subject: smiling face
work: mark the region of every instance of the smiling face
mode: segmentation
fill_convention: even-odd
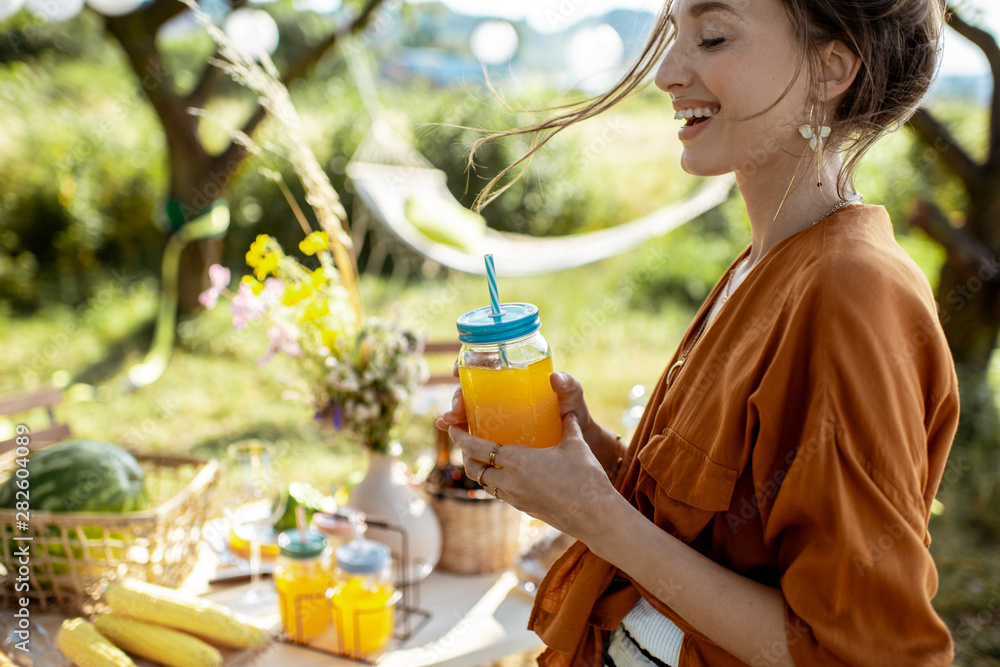
[[[675,35],[655,76],[656,85],[671,95],[677,120],[684,123],[679,133],[684,148],[680,165],[689,173],[706,176],[735,172],[765,173],[792,168],[798,162],[805,144],[797,128],[808,120],[808,70],[803,61],[801,47],[781,0],[674,0],[670,16]]]

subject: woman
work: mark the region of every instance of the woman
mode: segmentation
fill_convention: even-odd
[[[885,209],[862,204],[852,182],[857,160],[885,130],[898,128],[916,108],[934,72],[944,12],[938,0],[676,0],[669,2],[639,63],[614,90],[591,103],[524,131],[553,133],[612,105],[658,65],[654,81],[669,97],[681,127],[682,168],[702,177],[734,172],[750,218],[753,239],[708,297],[659,381],[629,447],[591,419],[579,383],[563,372],[551,376],[564,416],[564,439],[547,451],[489,442],[468,435],[461,397],[440,421],[463,451],[468,472],[499,498],[579,539],[551,568],[538,593],[530,624],[550,648],[538,661],[544,665],[948,665],[953,654],[949,631],[930,605],[938,580],[927,546],[929,512],[957,425],[959,406],[955,372],[927,280],[895,242]]]

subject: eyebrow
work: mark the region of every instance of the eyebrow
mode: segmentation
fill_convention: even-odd
[[[725,3],[714,0],[711,0],[706,2],[700,3],[690,7],[687,13],[693,18],[699,18],[708,13],[719,11],[727,12],[739,16],[733,7]],[[676,20],[673,13],[668,15],[668,21],[676,27]]]

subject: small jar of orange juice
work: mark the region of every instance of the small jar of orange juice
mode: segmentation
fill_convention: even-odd
[[[278,595],[282,624],[287,634],[297,643],[307,643],[321,634],[330,624],[330,617],[326,594],[333,581],[331,551],[323,535],[315,531],[302,531],[295,529],[280,533],[278,540],[279,554],[276,562],[273,576]]]
[[[459,340],[463,343],[458,362],[460,378],[470,432],[475,436],[502,444],[522,444],[540,448],[554,446],[562,440],[562,424],[557,397],[549,381],[553,369],[549,346],[540,332],[541,324],[536,305],[524,303],[500,303],[499,315],[490,307],[475,309],[460,316],[457,321]]]
[[[394,588],[390,574],[391,554],[389,547],[373,540],[357,539],[340,546],[336,551],[335,586],[328,592],[333,623],[337,633],[341,652],[354,658],[363,658],[382,650],[392,637],[394,628],[394,606],[401,596]]]

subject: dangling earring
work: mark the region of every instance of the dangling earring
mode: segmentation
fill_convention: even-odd
[[[815,104],[810,111],[809,120],[808,124],[800,126],[798,129],[802,137],[809,140],[809,146],[813,151],[817,153],[817,186],[822,188],[822,178],[821,174],[823,145],[826,138],[830,136],[831,132],[831,127],[816,123],[815,118]]]

